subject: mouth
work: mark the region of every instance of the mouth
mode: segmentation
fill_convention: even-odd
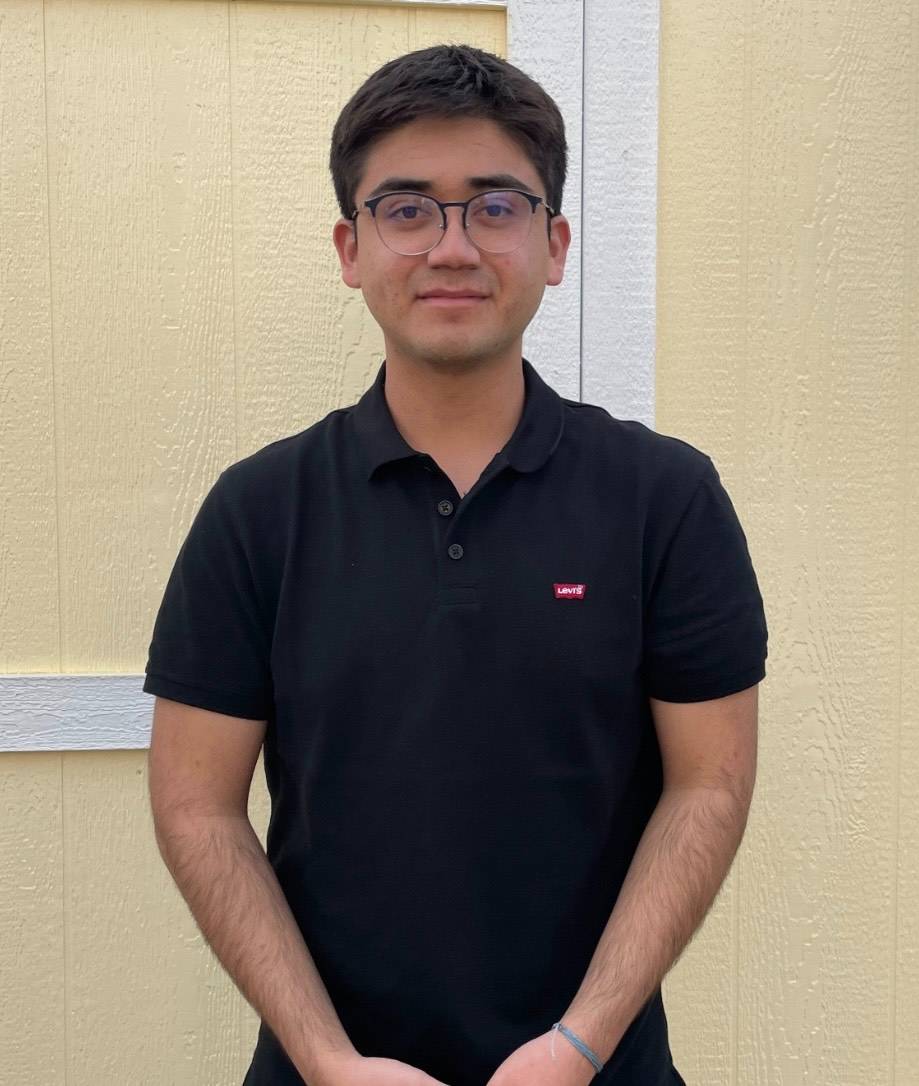
[[[438,308],[442,307],[449,308],[474,306],[487,300],[487,296],[472,294],[431,294],[419,296],[418,300],[424,303]]]

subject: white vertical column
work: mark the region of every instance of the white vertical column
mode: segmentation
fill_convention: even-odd
[[[656,0],[585,0],[584,110],[583,263],[581,400],[605,407],[613,415],[654,425],[654,388],[658,104],[659,5]]]
[[[573,236],[563,283],[556,287],[547,287],[541,307],[524,335],[524,353],[548,383],[563,397],[580,400],[581,366],[582,124],[584,93],[583,50],[583,0],[508,0],[508,60],[539,82],[558,104],[564,118],[569,149],[568,174],[561,211],[571,222]]]

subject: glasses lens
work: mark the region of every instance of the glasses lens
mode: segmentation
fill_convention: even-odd
[[[421,194],[395,193],[382,198],[376,208],[375,220],[381,239],[393,251],[403,255],[419,255],[429,251],[441,241],[443,220],[437,204]],[[529,200],[519,193],[511,191],[496,191],[480,195],[470,203],[467,215],[467,230],[470,240],[483,251],[495,253],[510,252],[522,245],[529,233],[533,217],[533,209]]]
[[[375,219],[381,239],[391,250],[404,255],[417,255],[432,249],[442,237],[442,218],[438,206],[431,200],[419,194],[396,193],[385,197],[377,204]]]
[[[534,217],[531,203],[522,194],[512,191],[494,191],[476,198],[469,206],[467,218],[467,230],[471,240],[482,250],[495,253],[509,252],[517,248],[526,240]]]

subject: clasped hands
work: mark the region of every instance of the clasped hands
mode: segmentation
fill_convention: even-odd
[[[485,1086],[588,1086],[597,1073],[590,1062],[560,1031],[550,1030],[514,1050],[498,1067]]]

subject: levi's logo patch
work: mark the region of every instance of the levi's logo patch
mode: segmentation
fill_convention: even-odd
[[[586,584],[560,583],[553,584],[555,599],[583,599],[586,592]]]

